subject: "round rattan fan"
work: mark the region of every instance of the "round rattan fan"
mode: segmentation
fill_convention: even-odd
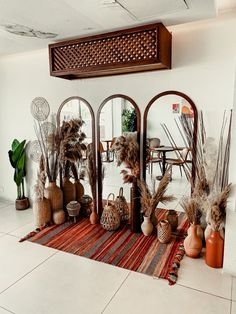
[[[50,134],[54,134],[56,130],[56,125],[51,122],[46,122],[48,121],[44,122],[43,122],[41,126],[41,128],[42,132],[46,139]]]
[[[50,111],[50,107],[46,99],[42,97],[37,97],[33,99],[31,103],[31,113],[34,118],[39,121],[44,121],[48,118]]]
[[[28,157],[35,162],[39,162],[42,154],[39,142],[38,140],[33,140],[35,141],[31,141],[28,145]]]

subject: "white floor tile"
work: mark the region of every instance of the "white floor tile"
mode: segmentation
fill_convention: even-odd
[[[177,284],[192,288],[208,293],[225,298],[231,299],[231,286],[232,280],[230,275],[224,274],[222,273],[222,269],[217,269],[211,268],[205,264],[204,257],[196,259],[192,259],[184,255],[179,272],[179,276]]]
[[[232,306],[231,310],[231,314],[236,314],[236,302],[232,301],[232,305],[230,306]]]
[[[13,231],[9,232],[9,234],[13,235],[19,238],[21,238],[25,236],[32,231],[34,231],[36,228],[33,222],[32,222],[30,223],[29,223],[21,227],[16,229]]]
[[[225,299],[220,298],[177,285],[169,287],[167,281],[161,280],[155,280],[147,276],[132,272],[122,286],[105,310],[104,314],[137,314],[150,313],[173,314],[179,313],[184,314],[230,314],[230,301]]]
[[[0,199],[0,208],[2,208],[10,205],[14,206],[14,203],[3,199]]]
[[[5,307],[18,314],[63,314],[67,313],[72,314],[100,314],[104,308],[128,275],[129,271],[70,254],[59,252],[9,289],[0,295],[0,304]]]
[[[233,277],[233,278],[232,282],[233,280],[232,287],[232,300],[236,301],[236,277]]]
[[[0,223],[0,232],[8,233],[24,225],[33,221],[33,218],[32,209],[28,209],[20,211],[15,209],[14,205],[9,205],[2,208],[0,208],[0,218],[1,216]]]
[[[41,263],[49,257],[57,252],[56,250],[39,245],[34,244],[27,241],[20,243],[18,242],[18,238],[8,235],[0,237],[0,292],[7,288]]]
[[[8,312],[5,308],[4,310],[0,305],[0,314],[5,314],[14,313],[9,311]]]

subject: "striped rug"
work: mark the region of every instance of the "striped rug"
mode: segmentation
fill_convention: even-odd
[[[169,284],[174,284],[177,279],[177,274],[180,262],[184,254],[183,243],[183,239],[186,233],[188,227],[188,223],[184,213],[178,212],[179,220],[179,225],[176,233],[172,234],[171,242],[167,244],[162,244],[158,241],[155,229],[152,235],[147,237],[140,233],[134,233],[126,226],[121,226],[118,230],[113,232],[105,231],[100,224],[95,225],[91,225],[88,219],[81,219],[78,223],[67,222],[59,226],[55,225],[44,229],[37,233],[31,233],[30,241],[66,252],[89,258],[95,260],[152,276],[169,280]],[[166,210],[161,209],[158,214],[158,221],[165,218]]]

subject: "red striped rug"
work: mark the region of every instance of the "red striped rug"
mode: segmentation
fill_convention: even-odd
[[[88,219],[83,219],[76,223],[68,222],[58,226],[56,225],[46,228],[37,233],[31,233],[32,237],[28,240],[33,242],[63,251],[85,257],[95,260],[152,276],[169,280],[169,284],[174,284],[177,279],[177,272],[184,254],[183,243],[183,239],[186,233],[188,226],[188,222],[184,213],[179,212],[179,225],[176,233],[172,234],[172,239],[170,243],[166,244],[162,244],[157,240],[156,229],[151,236],[147,237],[140,233],[134,233],[126,226],[121,226],[118,230],[113,232],[105,231],[100,224],[95,225],[91,225]],[[165,218],[166,210],[161,209],[158,214],[158,221]]]

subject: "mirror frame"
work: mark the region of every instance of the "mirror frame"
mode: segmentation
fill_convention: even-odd
[[[61,126],[60,125],[60,114],[65,104],[70,101],[76,99],[81,101],[85,103],[85,104],[89,110],[91,116],[92,134],[92,142],[94,154],[94,159],[96,162],[96,152],[95,135],[95,115],[93,110],[92,107],[88,101],[83,98],[79,96],[71,96],[63,101],[59,107],[57,113],[56,117],[57,127]],[[96,204],[97,202],[97,192],[96,190],[95,199]]]
[[[136,111],[137,117],[137,140],[139,144],[140,152],[141,153],[140,133],[141,129],[141,115],[140,110],[137,104],[133,99],[126,95],[122,94],[115,94],[110,96],[103,100],[99,107],[97,114],[97,154],[98,174],[97,180],[98,188],[98,213],[100,217],[103,209],[102,198],[102,162],[100,152],[100,116],[102,109],[107,102],[115,98],[122,98],[130,102],[134,107]],[[140,174],[141,172],[141,160],[140,162]]]
[[[146,150],[147,130],[147,118],[150,107],[152,106],[155,101],[164,96],[170,95],[174,95],[179,96],[183,98],[188,101],[192,108],[194,113],[194,122],[193,139],[193,143],[192,160],[196,160],[197,139],[198,119],[198,112],[195,104],[190,97],[183,93],[178,91],[169,90],[160,93],[153,97],[149,102],[146,107],[144,112],[143,123],[143,179],[146,180],[146,156],[147,158]],[[193,183],[195,179],[195,164],[196,163],[192,162],[192,173]]]

